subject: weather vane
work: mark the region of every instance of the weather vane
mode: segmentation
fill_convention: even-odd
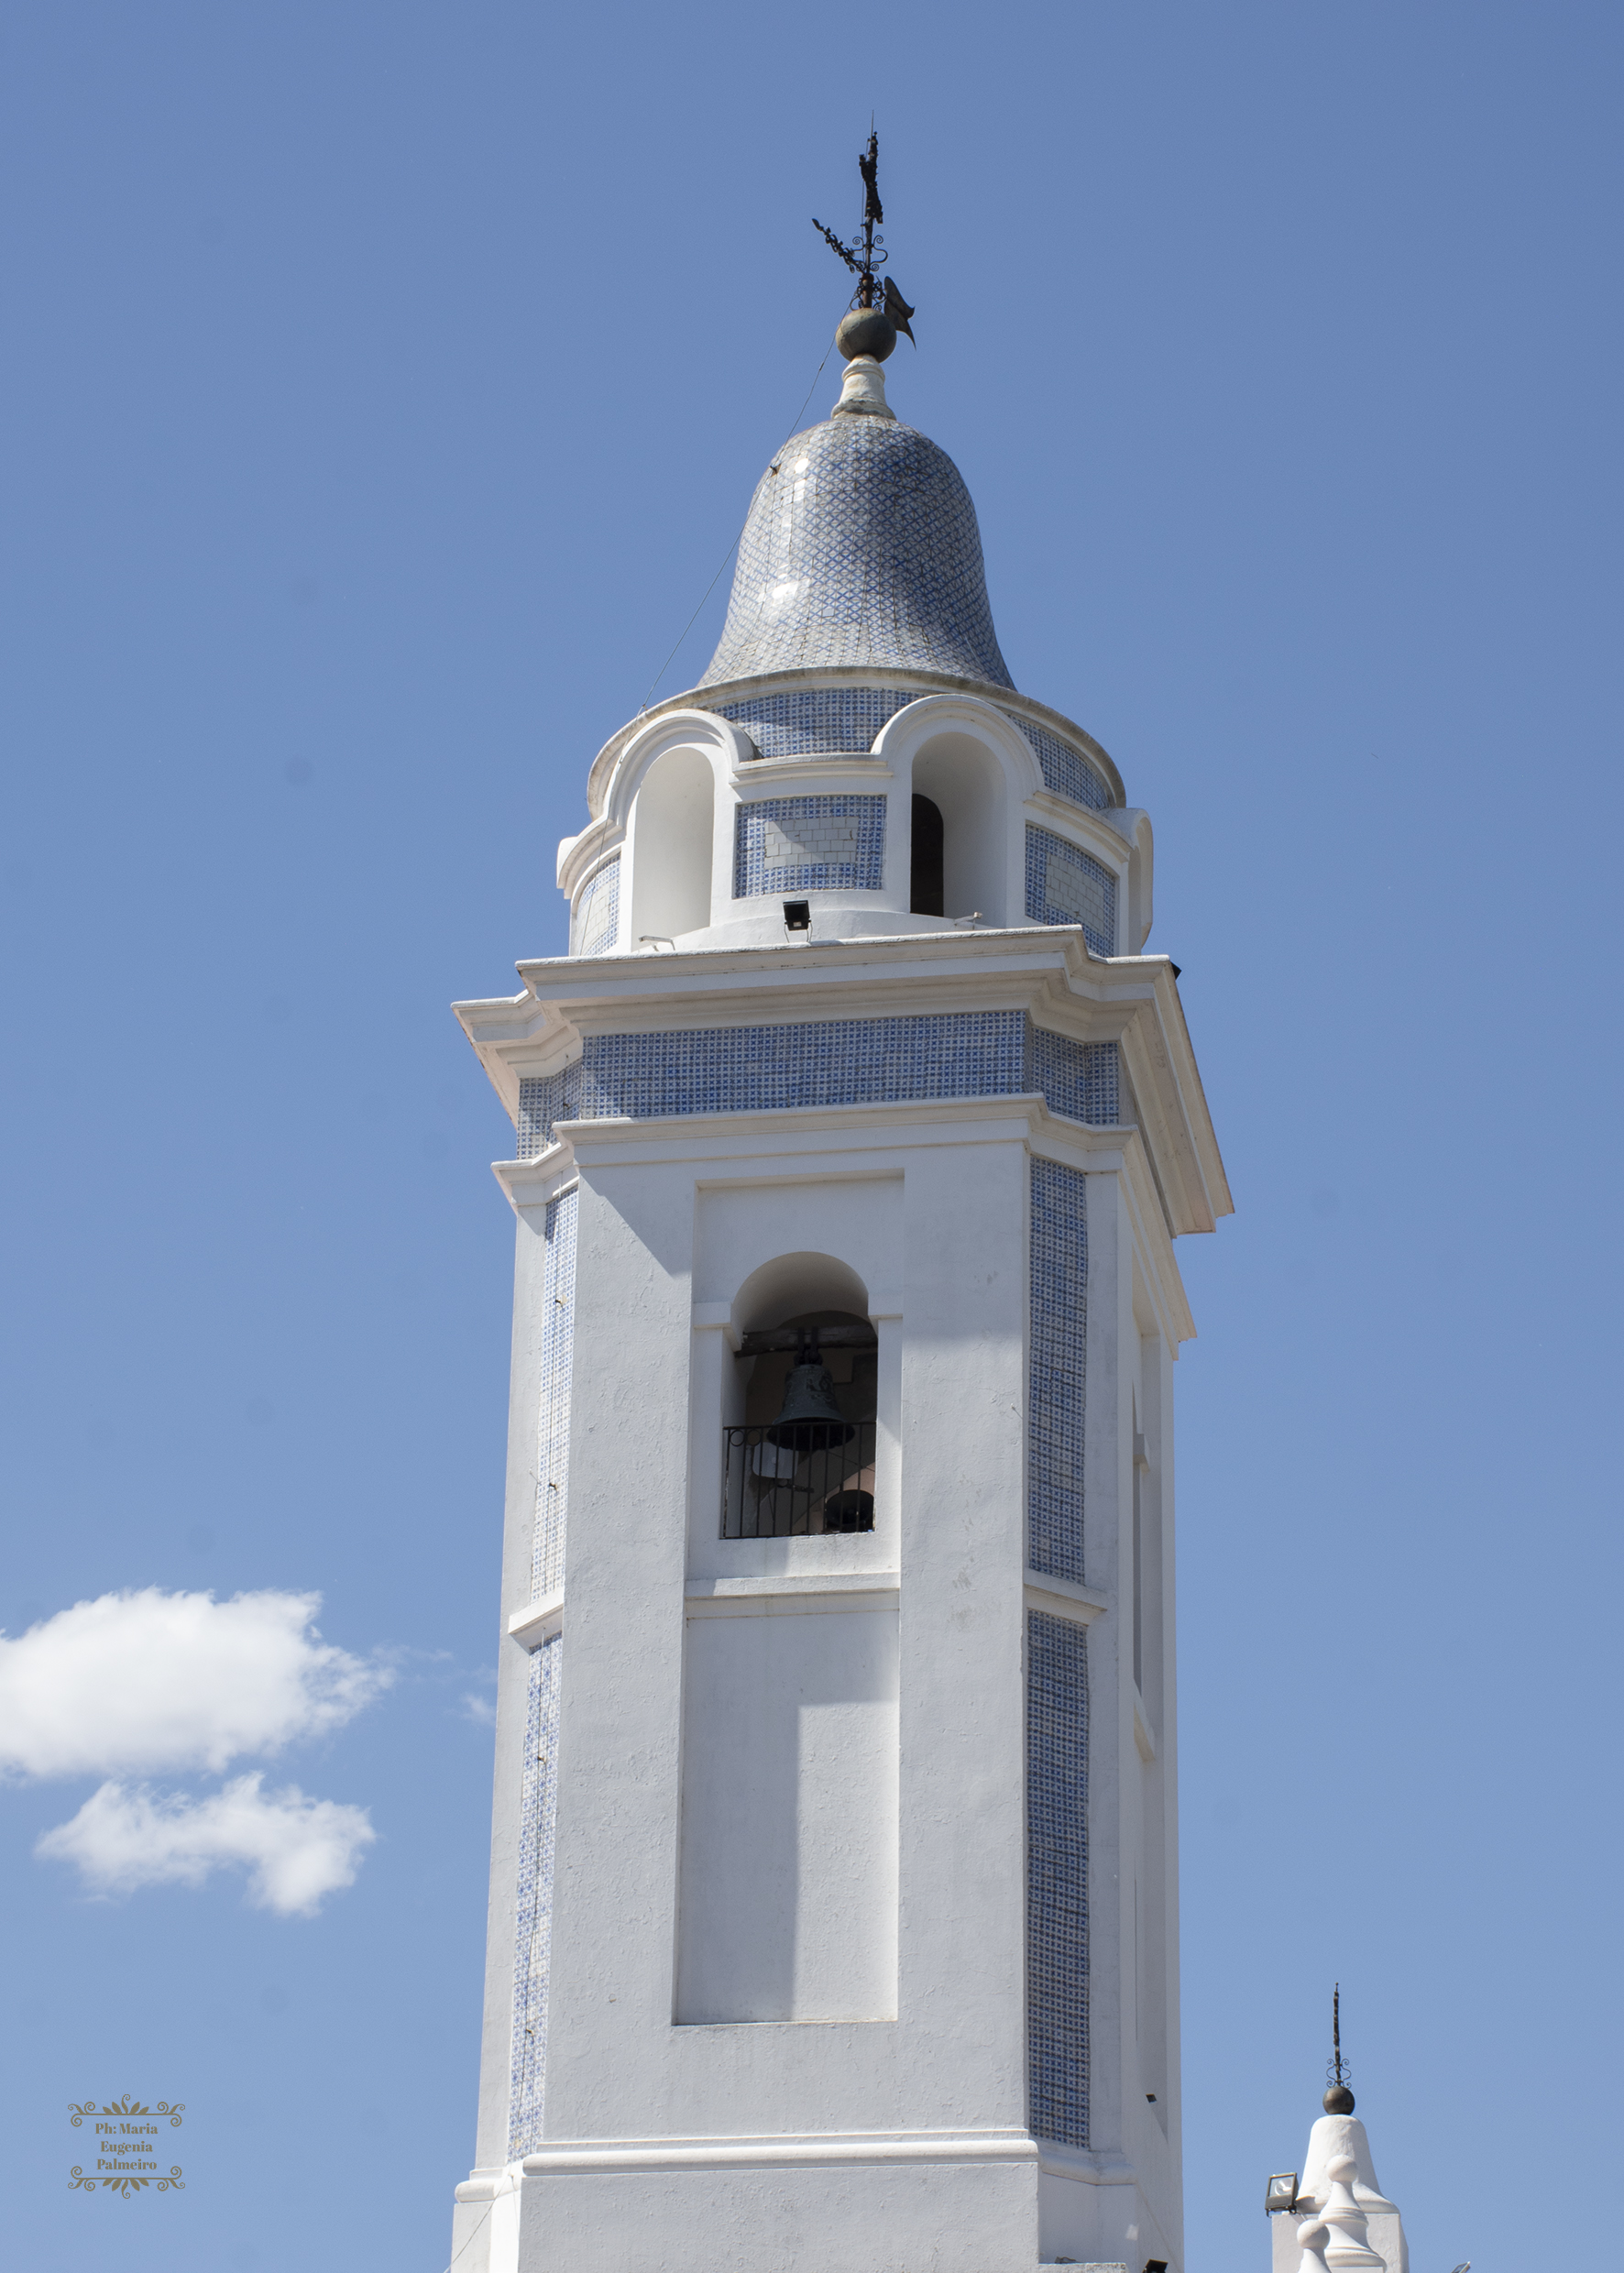
[[[857,160],[864,187],[864,204],[861,228],[848,244],[814,215],[814,225],[858,280],[850,306],[853,311],[872,312],[878,308],[891,327],[891,344],[899,331],[916,346],[909,324],[915,309],[905,301],[893,280],[876,273],[888,260],[879,232],[884,218],[877,184],[878,134],[871,131],[866,152]],[[882,361],[891,349],[866,345],[850,352],[873,353]]]
[[[1333,1988],[1333,2049],[1332,2060],[1326,2065],[1328,2088],[1322,2103],[1328,2114],[1352,2114],[1355,2103],[1351,2089],[1351,2066],[1344,2060],[1340,2041],[1340,1985],[1338,1982]]]

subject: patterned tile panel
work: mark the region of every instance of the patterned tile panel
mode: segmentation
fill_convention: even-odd
[[[559,1072],[544,1077],[522,1078],[520,1086],[520,1107],[516,1128],[516,1158],[535,1158],[552,1144],[555,1121],[604,1117],[602,1113],[582,1108],[588,1083],[584,1061],[578,1060]]]
[[[1028,1390],[1028,1562],[1034,1571],[1085,1583],[1083,1516],[1087,1246],[1084,1174],[1069,1166],[1035,1157],[1031,1164],[1030,1257],[1030,1372]]]
[[[1049,791],[1097,810],[1110,808],[1115,801],[1102,776],[1085,757],[1047,731],[1013,711],[1005,713],[1026,738],[1038,760],[1045,785]]]
[[[1119,1108],[1118,1045],[1083,1043],[1032,1027],[1017,1010],[677,1030],[674,1032],[587,1037],[582,1058],[555,1075],[521,1080],[516,1157],[533,1158],[552,1144],[557,1121],[673,1115],[963,1096],[1008,1095],[1041,1092],[1055,1113],[1092,1125],[1114,1125]]]
[[[815,687],[715,706],[717,714],[745,728],[763,759],[817,752],[869,753],[882,729],[897,712],[920,697],[916,691],[855,687]]]
[[[572,1378],[578,1191],[571,1191],[549,1203],[546,1212],[546,1254],[540,1332],[541,1384],[536,1468],[537,1498],[532,1549],[532,1599],[536,1599],[562,1586],[568,1478],[568,1438]]]
[[[1045,924],[1081,925],[1087,942],[1095,953],[1107,958],[1116,953],[1116,877],[1092,856],[1051,831],[1028,823],[1026,855],[1026,912],[1029,921]]]
[[[578,891],[572,913],[570,954],[589,958],[613,952],[619,939],[620,855],[616,854],[588,878]]]
[[[1017,1011],[810,1022],[790,1027],[751,1027],[587,1038],[585,1059],[604,1094],[634,1117],[1019,1093],[1024,1075],[1023,1017]]]
[[[919,432],[894,421],[842,415],[804,432],[786,444],[757,488],[744,529],[722,638],[699,685],[708,686],[778,671],[812,668],[862,670],[865,666],[938,671],[1008,688],[1013,685],[993,627],[975,511],[963,480],[947,455]]]
[[[511,2161],[535,2150],[542,2139],[550,1977],[550,1935],[554,1869],[557,1746],[563,1639],[557,1634],[533,1653],[531,1660],[518,1885],[516,1892],[516,1948],[508,2158]]]
[[[562,1659],[562,1639],[554,1635],[531,1659],[519,1846],[509,2158],[528,2153],[540,2142],[544,2084],[556,1792],[555,1762]],[[573,1343],[578,1193],[572,1191],[548,1204],[545,1221],[546,1253],[542,1297],[536,1510],[532,1548],[532,1599],[552,1591],[563,1583],[568,1473],[567,1463]]]
[[[1120,1108],[1119,1047],[1115,1041],[1095,1044],[1083,1043],[1029,1023],[1026,1039],[1026,1088],[1041,1092],[1052,1112],[1088,1126],[1115,1126]]]
[[[1042,1613],[1027,1614],[1027,1898],[1026,1961],[1029,2124],[1038,2138],[1085,2149],[1089,2148],[1089,2002],[1087,1860],[1088,1708],[1086,1629]]]
[[[733,897],[741,898],[818,890],[882,889],[886,797],[830,794],[767,800],[741,806],[736,811]]]

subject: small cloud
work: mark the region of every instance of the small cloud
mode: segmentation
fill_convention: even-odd
[[[475,1693],[465,1693],[460,1701],[466,1718],[477,1726],[494,1728],[496,1721],[496,1711],[494,1702]]]
[[[284,1916],[313,1916],[324,1895],[353,1883],[361,1856],[376,1838],[366,1809],[307,1797],[295,1786],[265,1795],[258,1772],[229,1781],[219,1793],[200,1800],[181,1794],[156,1797],[148,1789],[105,1782],[70,1822],[42,1835],[35,1845],[38,1857],[73,1863],[93,1891],[112,1895],[162,1883],[199,1885],[216,1869],[246,1865],[250,1871],[249,1895],[253,1903]]]
[[[154,1587],[82,1601],[9,1640],[0,1637],[0,1773],[40,1777],[225,1768],[238,1755],[274,1753],[288,1743],[336,1729],[369,1704],[396,1678],[392,1667],[324,1642],[314,1624],[321,1595],[260,1591],[217,1603],[211,1593],[167,1593]]]

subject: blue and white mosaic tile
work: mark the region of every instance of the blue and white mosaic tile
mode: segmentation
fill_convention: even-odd
[[[1028,1023],[1025,1082],[1027,1091],[1041,1092],[1052,1112],[1088,1126],[1115,1126],[1120,1118],[1119,1046],[1114,1041],[1099,1044],[1084,1043]]]
[[[856,687],[814,687],[715,706],[717,714],[746,729],[763,759],[820,752],[868,754],[882,730],[896,713],[919,698],[917,691]]]
[[[1081,1170],[1037,1157],[1031,1162],[1030,1222],[1030,1370],[1028,1389],[1028,1564],[1036,1571],[1084,1584],[1084,1449],[1087,1277],[1086,1178]]]
[[[946,454],[918,431],[891,420],[840,415],[800,434],[785,445],[758,486],[743,529],[724,631],[700,685],[709,686],[790,669],[881,667],[939,672],[1005,687],[1013,685],[993,629],[976,513],[962,478]]]
[[[578,890],[572,913],[570,954],[587,957],[612,953],[618,944],[620,888],[620,857],[618,853],[598,869]]]
[[[515,1975],[508,2158],[513,2161],[538,2148],[542,2138],[550,1981],[551,1914],[553,1905],[557,1778],[556,1766],[563,1638],[557,1634],[531,1656],[516,1916]]]
[[[740,898],[817,890],[882,889],[886,797],[830,794],[766,800],[741,806],[736,810],[733,897]]]
[[[1051,792],[1099,811],[1112,807],[1115,800],[1102,776],[1086,758],[1046,730],[1012,711],[1006,713],[1026,739],[1037,758],[1046,787]]]
[[[536,1599],[562,1586],[568,1480],[568,1444],[572,1378],[578,1191],[571,1191],[548,1204],[545,1220],[546,1254],[540,1328],[540,1400],[537,1451],[537,1498],[532,1544],[532,1598]]]
[[[1095,859],[1053,832],[1028,823],[1026,853],[1026,911],[1028,920],[1040,924],[1081,925],[1090,949],[1105,958],[1116,954],[1116,877]]]
[[[892,718],[922,697],[921,690],[821,686],[751,697],[713,707],[717,714],[745,728],[763,759],[819,753],[870,754],[881,730]],[[1115,801],[1102,774],[1086,756],[1011,709],[1003,713],[1023,733],[1037,759],[1047,789],[1096,811],[1109,808]]]
[[[531,2152],[541,2141],[546,2051],[562,1641],[556,1634],[532,1655],[519,1838],[509,2158]],[[567,1459],[572,1372],[578,1192],[570,1191],[549,1203],[545,1217],[546,1252],[542,1293],[536,1511],[532,1543],[532,1599],[553,1591],[563,1584],[568,1475]]]
[[[1086,1630],[1042,1612],[1027,1614],[1027,1887],[1026,1965],[1029,2125],[1037,2137],[1081,2149],[1089,2147],[1089,1990],[1087,1860],[1088,1708]]]
[[[1114,1125],[1120,1099],[1117,1043],[1086,1044],[1032,1026],[1018,1010],[689,1029],[664,1033],[587,1036],[580,1060],[555,1074],[521,1080],[516,1149],[519,1158],[534,1158],[551,1144],[559,1121],[651,1117],[941,1098],[1043,1093],[1052,1112],[1092,1125]]]

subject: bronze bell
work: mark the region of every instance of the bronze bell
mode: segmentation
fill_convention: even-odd
[[[855,1425],[845,1419],[835,1403],[833,1378],[820,1361],[816,1336],[802,1344],[796,1365],[788,1374],[782,1411],[764,1433],[771,1443],[804,1453],[847,1444],[857,1433]]]

